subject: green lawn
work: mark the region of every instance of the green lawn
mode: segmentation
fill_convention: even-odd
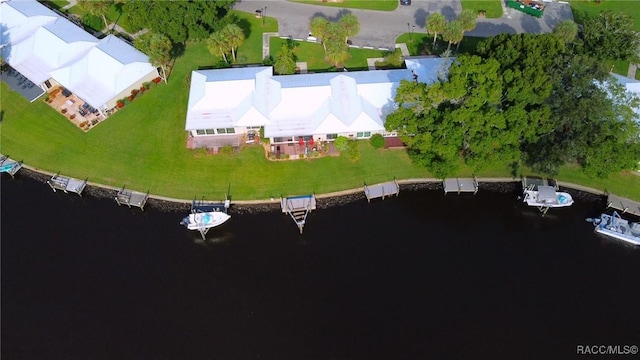
[[[41,2],[46,3],[52,7],[59,10],[65,6],[69,4],[69,2],[65,0],[50,0]]]
[[[461,0],[461,4],[463,9],[470,9],[476,11],[476,12],[485,11],[486,18],[500,18],[503,14],[501,3],[499,3],[503,0]]]
[[[321,44],[303,41],[295,41],[297,61],[302,62],[307,62],[308,71],[326,71],[332,68],[331,64],[324,60],[324,51]],[[376,58],[385,56],[385,51],[379,50],[351,48],[349,50],[351,57],[344,65],[348,70],[367,69],[367,58]],[[270,54],[275,58],[276,54],[280,51],[281,45],[287,42],[287,39],[271,38],[270,43]]]
[[[602,0],[599,4],[594,1],[578,0],[569,0],[572,10],[574,16],[574,20],[578,23],[583,23],[588,17],[598,15],[601,11],[610,10],[617,12],[622,12],[630,16],[634,19],[635,29],[640,32],[640,7],[633,1],[619,1]]]
[[[287,0],[289,1],[306,4],[319,5],[323,6],[360,9],[364,9],[386,11],[391,11],[396,9],[399,4],[399,0],[344,0],[340,2],[325,2],[317,0]]]
[[[266,160],[260,146],[247,147],[236,155],[203,155],[199,152],[186,149],[186,137],[184,126],[188,96],[186,82],[192,70],[211,66],[216,60],[209,53],[204,42],[188,44],[185,54],[177,60],[168,84],[155,87],[86,134],[41,100],[30,103],[2,83],[0,89],[2,94],[0,132],[0,152],[37,168],[78,178],[88,178],[92,182],[119,187],[125,185],[130,188],[176,198],[190,199],[203,196],[210,199],[222,199],[230,184],[233,199],[266,199],[282,195],[332,192],[361,186],[363,182],[372,183],[386,181],[394,177],[398,179],[432,177],[426,170],[413,165],[404,151],[374,150],[367,141],[359,142],[362,156],[356,163],[342,157],[273,162]],[[607,180],[586,179],[577,169],[567,168],[562,170],[559,179],[610,191],[619,195],[640,200],[640,177],[625,173],[614,176]],[[510,176],[509,170],[496,168],[482,171],[478,176]],[[246,20],[253,26],[248,38],[261,37],[262,25],[253,23],[250,15]],[[240,56],[254,57],[244,46],[239,52]],[[469,176],[472,172],[467,169],[456,175]]]

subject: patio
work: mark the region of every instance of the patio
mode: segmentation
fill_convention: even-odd
[[[75,125],[85,131],[89,130],[105,119],[98,111],[69,91],[61,87],[54,87],[49,93],[47,103],[59,112]]]
[[[38,86],[25,77],[17,71],[9,66],[5,65],[0,75],[0,78],[13,90],[19,93],[29,101],[32,102],[36,100],[40,96],[45,92]]]

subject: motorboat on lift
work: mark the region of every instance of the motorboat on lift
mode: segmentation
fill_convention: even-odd
[[[523,198],[523,202],[526,202],[530,206],[534,206],[540,208],[551,208],[571,206],[574,202],[570,194],[565,192],[557,192],[553,186],[540,185],[535,188],[529,188],[524,190]]]
[[[207,230],[211,228],[216,227],[221,225],[231,218],[226,212],[218,211],[212,211],[210,212],[195,212],[190,214],[181,221],[181,224],[185,226],[190,230]]]
[[[612,214],[602,213],[599,218],[590,218],[586,221],[592,222],[595,227],[595,232],[618,239],[636,245],[640,245],[640,222],[631,222],[622,218],[615,210]]]

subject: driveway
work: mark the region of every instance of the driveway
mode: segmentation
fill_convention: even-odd
[[[445,15],[449,21],[454,19],[461,10],[460,0],[413,0],[411,6],[400,6],[392,12],[381,11],[337,8],[315,5],[300,4],[283,0],[243,0],[235,4],[234,9],[249,12],[266,8],[266,15],[278,19],[280,36],[289,36],[293,38],[302,39],[307,37],[309,30],[309,21],[315,16],[323,16],[331,20],[335,20],[343,13],[352,13],[358,17],[361,29],[359,34],[351,39],[353,44],[357,46],[368,46],[376,48],[393,48],[396,38],[415,26],[415,32],[426,32],[425,27],[426,18],[432,13],[439,12]],[[547,4],[545,15],[540,19],[521,13],[513,9],[505,9],[505,13],[501,19],[478,19],[477,29],[467,34],[484,37],[495,35],[503,32],[518,33],[522,32],[537,33],[550,32],[558,21],[572,17],[569,5],[553,2]]]

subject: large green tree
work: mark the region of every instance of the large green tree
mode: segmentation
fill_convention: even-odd
[[[341,67],[351,56],[346,41],[349,36],[354,36],[359,30],[359,25],[356,17],[350,14],[345,14],[336,22],[331,22],[324,18],[319,16],[312,18],[310,22],[310,32],[321,41],[325,54],[325,60],[337,67]]]
[[[78,0],[77,5],[83,10],[93,15],[100,16],[102,19],[106,28],[108,27],[108,23],[106,19],[106,15],[114,1],[110,0]]]
[[[599,59],[609,59],[630,61],[635,62],[639,60],[640,46],[640,37],[634,27],[634,22],[632,17],[624,13],[609,11],[603,11],[598,15],[587,19],[584,24],[583,29],[584,48],[587,53]]]
[[[425,25],[428,33],[434,35],[433,42],[433,50],[436,46],[437,35],[442,33],[445,29],[447,22],[445,16],[440,13],[433,13],[427,17]]]
[[[310,33],[320,41],[326,54],[326,50],[327,52],[326,45],[326,39],[330,38],[329,26],[329,22],[325,17],[317,16],[311,19],[310,26]]]
[[[168,37],[162,33],[148,32],[134,40],[134,46],[139,50],[148,55],[151,63],[155,66],[161,67],[163,71],[163,78],[167,81],[166,68],[170,63],[172,59],[171,52],[173,48],[173,45]]]
[[[578,25],[573,21],[569,19],[558,22],[554,28],[553,33],[555,35],[566,44],[573,42],[575,40],[578,33]]]
[[[286,44],[282,44],[280,51],[276,56],[273,66],[276,73],[281,75],[292,74],[296,71],[296,60],[293,45],[284,43]]]
[[[133,32],[145,28],[166,34],[173,43],[183,43],[188,39],[199,40],[206,39],[210,33],[220,30],[232,20],[225,18],[234,1],[228,0],[219,0],[215,1],[199,0],[166,1],[161,0],[148,0],[144,1],[128,1],[124,3],[122,12]]]
[[[354,15],[350,13],[345,13],[347,14],[342,15],[338,21],[338,25],[340,32],[342,32],[344,36],[344,40],[345,44],[348,43],[349,38],[357,35],[360,30],[360,26],[358,18]]]
[[[222,31],[223,35],[226,39],[231,50],[234,62],[236,61],[236,51],[239,46],[241,46],[245,39],[244,31],[238,25],[234,24],[228,24]]]
[[[464,29],[461,21],[457,20],[454,20],[446,24],[445,28],[442,34],[444,41],[448,41],[448,45],[446,53],[449,53],[450,49],[452,43],[457,44],[463,39],[464,33]]]
[[[553,83],[553,91],[548,100],[551,110],[551,129],[540,136],[536,141],[526,143],[527,163],[538,171],[550,175],[557,174],[559,167],[566,163],[579,164],[587,175],[594,177],[605,177],[611,173],[633,168],[640,157],[640,131],[636,122],[637,116],[631,107],[638,107],[638,100],[631,97],[610,75],[605,66],[595,59],[584,55],[565,55],[557,58],[550,70]]]
[[[207,47],[211,54],[215,56],[221,56],[227,64],[229,63],[226,54],[230,46],[228,40],[225,36],[223,32],[219,31],[211,34],[207,40]]]

